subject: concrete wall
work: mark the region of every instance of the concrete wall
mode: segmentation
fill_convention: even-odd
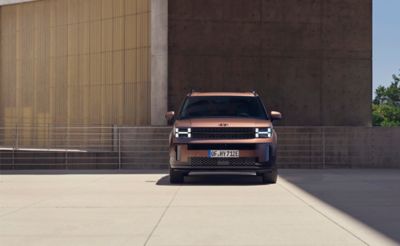
[[[372,64],[372,0],[201,0],[169,0],[169,83],[168,108],[177,110],[183,97],[192,88],[205,91],[239,91],[256,89],[264,99],[270,109],[282,111],[285,117],[282,125],[367,126],[371,124]]]

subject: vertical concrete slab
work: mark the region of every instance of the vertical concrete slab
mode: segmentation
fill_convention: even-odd
[[[151,125],[165,125],[166,123],[164,115],[167,110],[168,90],[168,0],[151,0]]]
[[[322,30],[323,60],[323,75],[321,87],[321,110],[322,125],[349,126],[371,126],[372,117],[371,112],[372,78],[372,0],[325,0],[323,7]]]
[[[323,66],[322,97],[322,125],[349,126],[370,126],[372,117],[371,112],[371,100],[372,90],[370,86],[364,85],[365,81],[372,81],[370,70],[372,65],[370,59],[335,59],[325,58]]]
[[[326,0],[322,1],[308,0],[297,1],[287,0],[169,0],[168,27],[169,66],[168,105],[169,109],[178,109],[186,93],[192,89],[203,91],[244,91],[253,89],[257,90],[269,108],[282,111],[284,118],[281,124],[287,126],[371,126],[372,64],[372,0]]]

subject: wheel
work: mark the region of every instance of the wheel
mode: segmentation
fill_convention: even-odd
[[[267,172],[257,173],[257,176],[259,176],[262,178],[262,182],[265,184],[275,184],[277,181],[278,171],[276,161],[277,158],[276,153],[274,156],[271,152],[271,159],[269,163],[268,162],[269,166],[270,164],[271,170]]]
[[[277,182],[277,178],[278,174],[277,169],[273,169],[271,172],[267,172],[260,175],[262,178],[262,182],[265,184],[275,184]]]
[[[169,176],[170,180],[170,183],[173,184],[179,184],[184,182],[184,173],[177,171],[173,170],[175,169],[170,168]]]

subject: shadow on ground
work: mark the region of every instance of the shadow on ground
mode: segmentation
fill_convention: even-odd
[[[400,245],[400,170],[384,170],[380,169],[370,170],[339,169],[341,170],[280,170],[280,176],[278,182],[283,179],[287,181],[323,202],[343,212],[352,217],[356,220],[370,227],[395,241]],[[267,190],[268,186],[261,183],[261,178],[254,175],[248,174],[222,173],[224,174],[210,174],[194,173],[185,178],[184,186],[212,186],[231,186],[264,186]],[[0,175],[70,175],[83,174],[87,175],[96,174],[115,174],[119,175],[130,174],[160,174],[156,176],[161,178],[156,183],[156,185],[163,186],[170,186],[169,177],[167,174],[168,170],[52,170],[0,171]]]
[[[109,174],[116,175],[121,174],[119,175],[132,174],[166,174],[169,170],[152,170],[130,169],[121,169],[123,170],[115,169],[109,169],[87,170],[74,170],[58,169],[60,170],[54,169],[40,169],[36,170],[0,170],[0,175],[88,175]]]
[[[197,173],[195,174],[190,174],[189,176],[185,176],[185,182],[182,184],[170,184],[169,179],[169,175],[167,175],[158,180],[157,185],[166,186],[170,186],[183,185],[185,186],[196,185],[200,186],[205,185],[219,186],[218,185],[230,186],[234,186],[253,185],[251,186],[259,185],[263,185],[261,178],[255,175],[247,174],[229,174],[231,173],[221,174]]]
[[[281,170],[280,177],[331,206],[349,215],[355,219],[383,234],[400,244],[400,170],[343,170]]]

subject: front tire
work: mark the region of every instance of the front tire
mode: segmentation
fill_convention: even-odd
[[[180,184],[184,182],[184,173],[177,171],[173,170],[175,169],[170,168],[169,175],[171,185],[172,184]]]
[[[267,172],[262,174],[263,175],[259,175],[262,177],[262,182],[265,184],[275,184],[277,182],[277,178],[278,174],[277,169],[273,169],[271,172]]]

